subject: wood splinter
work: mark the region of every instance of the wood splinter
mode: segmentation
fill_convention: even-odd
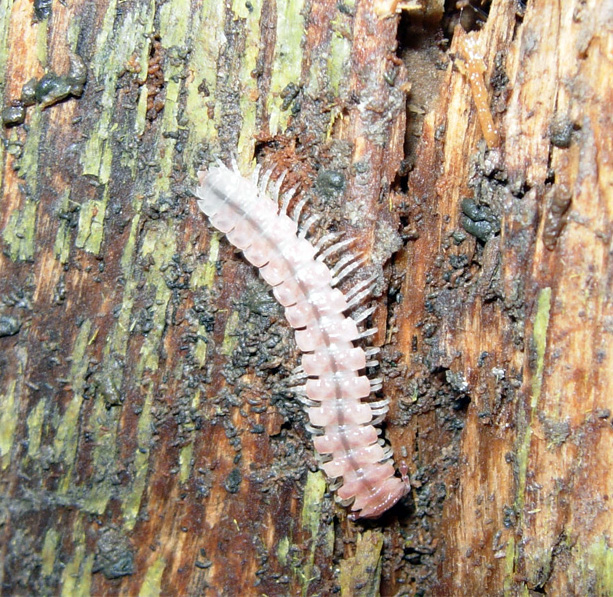
[[[490,110],[488,92],[483,78],[486,68],[482,57],[478,52],[475,38],[466,36],[462,41],[460,45],[460,55],[461,61],[457,61],[456,63],[460,71],[468,80],[471,90],[483,136],[489,149],[497,148],[500,142],[498,130],[494,124],[493,118]]]

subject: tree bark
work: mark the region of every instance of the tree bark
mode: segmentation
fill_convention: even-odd
[[[1,594],[132,595],[477,595],[611,595],[610,491],[613,459],[611,418],[613,378],[612,217],[613,14],[608,2],[535,0],[527,5],[495,0],[467,33],[452,20],[477,11],[447,11],[435,0],[417,8],[389,0],[116,1],[0,0],[0,93],[4,97],[0,229],[0,572]],[[200,166],[234,157],[245,175],[259,162],[309,201],[320,231],[343,231],[367,262],[355,279],[377,274],[374,344],[382,348],[381,374],[392,407],[384,428],[398,459],[407,461],[413,487],[408,497],[378,521],[352,523],[328,491],[289,380],[299,358],[289,327],[263,281],[198,212],[192,194]]]

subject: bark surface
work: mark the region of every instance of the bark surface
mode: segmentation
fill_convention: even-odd
[[[610,497],[613,484],[613,263],[613,9],[605,0],[493,1],[475,22],[433,0],[418,9],[394,0],[172,0],[78,1],[0,0],[0,89],[3,125],[0,152],[0,594],[133,595],[526,595],[533,591],[556,595],[613,595]],[[352,523],[328,491],[288,378],[300,359],[282,311],[254,270],[208,224],[191,195],[200,166],[234,156],[245,175],[258,163],[287,174],[286,189],[297,185],[321,231],[337,230],[357,240],[352,250],[367,257],[353,281],[377,273],[374,345],[382,346],[380,374],[392,406],[384,429],[398,459],[407,461],[413,486],[410,495],[379,521]]]

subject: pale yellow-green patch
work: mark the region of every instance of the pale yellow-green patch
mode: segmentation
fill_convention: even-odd
[[[28,134],[25,139],[22,153],[19,159],[19,176],[25,180],[32,196],[35,196],[38,189],[38,178],[39,156],[43,126],[42,125],[42,109],[38,106],[29,107],[30,126]]]
[[[170,60],[165,60],[164,67],[165,95],[164,100],[164,109],[162,119],[162,132],[176,131],[177,125],[178,99],[182,84],[183,62],[180,56],[187,53],[185,49],[191,16],[191,0],[172,0],[162,5],[160,9],[160,42]],[[170,188],[170,175],[173,163],[176,139],[162,135],[159,139],[156,147],[157,153],[155,161],[160,170],[160,175],[156,188],[158,192],[168,192]]]
[[[238,340],[236,332],[240,323],[240,318],[238,312],[235,311],[231,313],[226,324],[223,340],[220,353],[226,356],[230,356],[235,348]]]
[[[104,227],[104,221],[108,199],[108,187],[106,187],[104,193],[103,199],[86,201],[81,207],[79,214],[78,230],[75,242],[75,246],[96,255],[99,254],[103,239]]]
[[[190,287],[194,289],[202,287],[212,288],[214,280],[217,275],[217,269],[216,264],[219,257],[220,235],[218,232],[214,232],[211,236],[210,240],[208,260],[203,263],[199,263],[196,267],[190,279]],[[203,222],[206,220],[203,214]]]
[[[145,395],[145,399],[139,416],[137,432],[137,446],[134,458],[134,477],[130,491],[125,498],[123,502],[124,525],[127,530],[132,530],[136,522],[139,511],[142,498],[146,485],[147,476],[149,468],[150,449],[152,440],[152,420],[151,411],[153,400],[153,388],[150,388]]]
[[[274,136],[286,129],[290,110],[281,111],[283,100],[280,93],[291,83],[299,85],[301,76],[302,58],[302,41],[304,30],[304,19],[303,14],[304,0],[278,0],[277,5],[277,36],[272,71],[270,91],[266,104],[269,115],[269,126],[271,135]]]
[[[0,465],[3,470],[7,468],[10,463],[10,452],[13,444],[14,436],[18,419],[18,410],[19,402],[16,395],[17,380],[12,380],[0,395]]]
[[[140,216],[142,204],[142,196],[137,196],[132,202],[132,206],[135,214],[131,221],[130,232],[121,259],[121,269],[124,274],[129,274],[131,271],[132,263],[140,228]]]
[[[42,428],[45,411],[45,399],[40,399],[38,403],[33,407],[27,417],[28,450],[28,456],[33,459],[38,459],[41,440]]]
[[[13,0],[0,0],[0,73],[6,73],[6,66],[8,55],[8,45],[11,16],[11,11],[13,3]],[[0,80],[0,96],[3,96],[6,83],[4,75]]]
[[[537,366],[532,378],[531,393],[531,408],[529,413],[519,412],[518,429],[523,429],[524,433],[518,439],[517,457],[518,479],[515,506],[519,519],[524,520],[525,495],[531,440],[533,433],[533,427],[536,414],[536,408],[540,396],[544,366],[544,362],[551,298],[551,288],[547,287],[541,290],[537,299],[537,311],[534,322],[533,331],[533,339],[537,355]],[[518,545],[514,555],[516,559],[520,557]]]
[[[37,24],[36,39],[36,55],[38,60],[43,67],[47,66],[48,58],[47,51],[48,53],[48,25],[49,19],[47,18]]]
[[[153,563],[146,571],[142,586],[139,591],[139,597],[159,597],[161,593],[161,580],[167,562],[162,558],[158,558]]]
[[[248,172],[253,168],[252,163],[255,147],[257,95],[258,95],[257,79],[250,74],[256,69],[258,55],[260,51],[260,22],[262,6],[262,0],[251,0],[251,10],[247,9],[246,4],[243,0],[234,0],[233,9],[236,18],[241,18],[245,20],[245,48],[242,54],[242,62],[238,79],[242,85],[240,97],[240,112],[242,119],[242,123],[238,143],[238,159],[239,169],[243,172]]]
[[[3,238],[9,247],[10,256],[13,261],[25,261],[34,259],[35,234],[36,230],[36,220],[38,203],[29,199],[25,199],[21,208],[13,211],[9,217],[7,224],[3,232]]]
[[[139,360],[136,367],[136,388],[138,380],[142,379],[145,370],[157,371],[159,360],[159,352],[166,319],[166,313],[171,294],[164,277],[164,272],[176,250],[176,240],[171,228],[161,223],[158,227],[148,229],[142,240],[141,255],[152,257],[151,266],[146,275],[146,284],[156,288],[151,314],[153,325],[142,343]],[[138,427],[138,443],[134,458],[134,479],[128,495],[124,501],[124,516],[126,528],[132,529],[136,521],[145,487],[149,467],[150,449],[152,438],[152,429],[151,410],[153,398],[152,390],[148,388],[139,418]],[[126,322],[132,309],[133,299],[126,307]],[[122,380],[118,379],[116,384],[120,384]],[[130,293],[134,290],[130,286]]]
[[[351,42],[339,33],[337,32],[338,22],[332,24],[335,25],[330,42],[330,49],[327,66],[328,70],[328,76],[330,88],[334,91],[337,96],[341,94],[341,85],[348,82],[348,74],[350,70],[351,50]]]
[[[54,566],[56,559],[57,552],[56,552],[60,537],[59,533],[53,526],[46,531],[42,549],[42,574],[46,577],[50,576],[53,572]]]
[[[279,561],[283,566],[287,565],[290,546],[290,541],[288,537],[284,536],[279,540],[277,548],[277,557]]]
[[[146,121],[148,98],[148,86],[142,85],[140,89],[136,112],[135,125],[135,132],[137,136],[142,135],[145,129]],[[136,163],[134,163],[133,175],[136,175]]]
[[[207,357],[207,342],[203,338],[207,338],[208,333],[204,325],[198,325],[198,338],[195,345],[194,350],[193,356],[195,361],[200,368],[202,368],[205,366]]]
[[[358,587],[361,595],[379,595],[381,560],[381,551],[383,544],[383,534],[379,531],[367,531],[358,535],[355,555],[341,562],[340,582],[341,588],[341,596],[354,596]]]
[[[324,474],[320,471],[308,473],[303,497],[302,522],[302,526],[308,530],[312,536],[316,536],[319,528],[320,521],[321,507],[326,489],[326,482]]]
[[[72,539],[73,543],[72,558],[66,563],[62,574],[61,591],[62,597],[90,597],[91,593],[91,578],[94,558],[94,554],[90,552],[88,554],[86,538],[81,520],[77,519],[74,526]]]
[[[187,421],[183,426],[184,430],[192,433],[191,438],[192,438],[181,450],[179,459],[180,467],[180,480],[183,484],[188,481],[192,471],[193,465],[193,432],[197,431],[193,421]],[[200,391],[197,390],[191,400],[191,408],[193,412],[197,412],[200,405]]]
[[[515,566],[516,546],[514,536],[509,535],[505,553],[505,574],[503,583],[504,589],[504,595],[507,595],[515,584]]]
[[[30,127],[23,146],[20,157],[16,161],[19,175],[24,181],[29,193],[20,206],[9,215],[7,224],[3,232],[3,238],[9,247],[10,258],[15,261],[25,261],[34,259],[34,244],[38,204],[30,198],[36,196],[38,185],[38,172],[41,132],[41,107],[35,106],[30,109]],[[8,29],[10,21],[10,9],[8,13],[0,16],[0,28],[6,32],[6,37],[1,38],[5,41],[8,37]],[[46,41],[46,25],[39,24],[37,35],[37,49],[40,44],[41,31],[44,32],[44,37]],[[6,47],[0,50],[0,66],[4,66],[6,62]],[[0,80],[0,92],[4,86]],[[5,148],[1,148],[0,152],[4,154]],[[0,68],[0,72],[4,73],[4,68]],[[1,8],[4,0],[0,0]]]
[[[105,402],[101,397],[97,397],[90,416],[90,431],[94,448],[92,456],[92,468],[94,472],[94,477],[91,489],[87,489],[83,497],[83,509],[88,512],[102,514],[105,510],[113,491],[112,480],[112,473],[115,469],[116,463],[118,412],[118,408],[107,408]]]
[[[145,338],[141,348],[141,358],[137,367],[139,377],[145,369],[156,370],[158,366],[158,352],[165,323],[167,306],[171,296],[171,292],[166,283],[163,270],[167,267],[176,251],[176,237],[172,228],[165,226],[161,226],[157,229],[150,228],[143,237],[142,256],[150,255],[153,259],[154,263],[147,274],[147,282],[156,287],[156,294],[152,309],[153,327]]]
[[[613,549],[609,538],[602,536],[595,540],[595,542],[588,547],[585,554],[579,560],[580,563],[579,567],[582,572],[583,580],[581,584],[575,582],[575,586],[584,587],[586,595],[592,587],[594,595],[613,595]]]
[[[159,20],[160,24],[160,40],[164,47],[169,48],[185,43],[188,30],[188,25],[192,18],[191,11],[191,0],[170,0],[161,5],[159,10],[160,16]]]
[[[301,567],[296,571],[301,580],[302,588],[302,594],[306,597],[310,583],[315,580],[317,576],[314,571],[315,550],[320,548],[318,537],[320,529],[321,509],[324,494],[326,490],[326,481],[322,471],[308,472],[303,498],[303,504],[301,520],[303,528],[308,531],[311,537],[308,554]]]
[[[72,475],[74,467],[80,429],[78,422],[83,401],[83,394],[88,364],[86,357],[86,352],[92,324],[90,320],[85,320],[81,325],[71,354],[70,383],[72,395],[56,425],[56,431],[54,439],[54,452],[57,459],[61,459],[67,466],[59,485],[60,494],[66,492],[72,485]]]
[[[225,3],[217,0],[204,0],[200,13],[192,17],[198,21],[194,23],[195,36],[192,44],[193,50],[190,55],[189,70],[193,79],[187,87],[187,94],[185,112],[189,119],[191,128],[190,137],[196,141],[205,140],[212,149],[216,146],[218,137],[217,131],[219,120],[220,108],[217,102],[217,77],[218,69],[217,65],[220,54],[226,46],[226,40],[224,32],[225,12]],[[186,162],[191,163],[194,157],[195,144],[191,144],[187,151]],[[206,22],[206,26],[201,25]]]
[[[192,466],[193,448],[193,442],[190,441],[182,448],[179,455],[180,480],[181,484],[187,482],[191,473]]]
[[[112,154],[110,148],[109,138],[115,127],[112,120],[116,102],[117,82],[120,75],[124,73],[131,58],[139,55],[143,61],[143,48],[148,45],[147,37],[153,30],[153,18],[155,13],[153,0],[148,5],[142,4],[130,11],[126,11],[119,31],[113,31],[117,7],[117,0],[111,0],[106,12],[92,52],[92,59],[88,66],[88,79],[97,83],[102,90],[98,102],[101,109],[96,125],[91,132],[81,159],[83,174],[95,176],[103,183],[108,182],[111,171]],[[146,71],[147,59],[140,67]],[[116,43],[115,39],[121,39],[121,44]]]

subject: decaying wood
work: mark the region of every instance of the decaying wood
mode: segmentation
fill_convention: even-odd
[[[613,15],[606,2],[494,1],[471,32],[453,26],[459,10],[444,15],[442,2],[299,0],[116,2],[0,0],[0,89],[3,99],[0,219],[0,566],[1,594],[250,595],[440,595],[611,594],[610,491],[613,459],[611,405],[613,367],[611,129]],[[314,460],[302,411],[287,383],[298,358],[288,325],[253,270],[207,224],[190,197],[199,166],[234,155],[245,174],[258,162],[287,178],[322,216],[321,229],[344,231],[368,261],[361,275],[378,274],[375,344],[382,347],[381,371],[392,406],[385,432],[409,467],[413,486],[410,496],[378,522],[351,523],[329,493]],[[470,69],[482,67],[487,99],[470,83]],[[487,102],[500,144],[481,129]],[[467,71],[466,43],[479,55]]]

